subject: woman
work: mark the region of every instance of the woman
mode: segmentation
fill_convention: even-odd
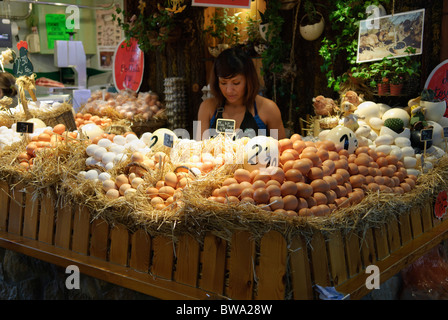
[[[15,107],[17,104],[16,96],[17,94],[17,90],[15,86],[15,84],[16,80],[14,76],[7,72],[0,72],[0,99],[6,96],[13,99],[13,103],[8,107]]]
[[[233,47],[222,52],[215,61],[211,74],[210,86],[213,97],[202,102],[199,108],[198,117],[200,128],[197,133],[197,140],[206,139],[215,134],[216,124],[216,120],[220,118],[225,119],[231,119],[235,120],[235,126],[238,136],[247,136],[252,137],[256,135],[269,135],[277,139],[285,138],[285,132],[280,111],[275,102],[259,95],[259,79],[253,63],[250,57],[240,47]]]

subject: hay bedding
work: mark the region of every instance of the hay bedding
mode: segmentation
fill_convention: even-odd
[[[155,170],[150,170],[144,177],[145,183],[136,193],[129,197],[113,200],[107,199],[101,187],[101,183],[79,178],[77,173],[86,169],[85,162],[86,157],[85,150],[87,143],[60,143],[56,149],[44,151],[36,157],[33,170],[29,171],[18,170],[17,155],[25,150],[26,143],[22,141],[3,149],[0,155],[0,179],[13,186],[19,183],[32,187],[34,198],[51,194],[59,208],[67,204],[77,204],[86,206],[91,209],[93,219],[101,217],[112,224],[119,223],[123,224],[131,231],[142,228],[152,235],[163,235],[175,237],[187,233],[200,240],[206,232],[210,232],[228,241],[235,230],[249,230],[255,238],[261,237],[266,231],[276,230],[288,239],[299,234],[309,238],[316,232],[330,232],[337,229],[343,233],[353,231],[362,232],[369,228],[379,226],[416,207],[421,207],[428,201],[436,198],[439,192],[448,188],[448,156],[441,157],[432,170],[418,178],[416,188],[402,195],[379,193],[370,193],[357,205],[336,210],[328,217],[284,217],[265,210],[261,207],[246,203],[230,204],[221,204],[207,200],[214,188],[218,187],[226,178],[232,176],[238,165],[225,165],[198,178],[183,190],[181,198],[163,210],[154,210],[145,194],[146,187],[154,185],[167,172],[176,169],[171,162],[165,162]],[[119,174],[127,172],[131,162],[124,162],[110,172],[113,178]]]

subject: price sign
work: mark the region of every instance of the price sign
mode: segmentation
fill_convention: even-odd
[[[138,91],[142,83],[144,67],[144,52],[139,48],[137,39],[131,38],[128,43],[125,39],[117,46],[114,56],[113,73],[114,86],[119,90],[124,90],[129,89],[135,92]]]
[[[34,131],[34,123],[32,122],[17,122],[16,125],[16,132],[21,133],[33,133]]]
[[[447,190],[444,190],[439,193],[436,199],[434,207],[434,214],[436,218],[441,219],[442,219],[442,217],[446,215],[447,208],[448,204],[447,200],[448,196],[447,194]]]
[[[431,128],[429,129],[425,129],[421,130],[421,134],[420,139],[422,141],[431,141],[432,139],[433,133],[433,129]]]
[[[231,119],[217,119],[216,130],[217,132],[222,133],[234,133],[235,129],[235,120]]]
[[[150,148],[153,149],[162,146],[164,146],[172,148],[174,142],[177,138],[177,136],[171,130],[164,128],[160,128],[162,129],[158,129],[152,133],[149,143],[148,143]]]
[[[244,168],[249,171],[258,170],[264,169],[270,167],[277,167],[279,164],[279,156],[278,141],[270,137],[262,136],[258,136],[249,140],[244,149]]]

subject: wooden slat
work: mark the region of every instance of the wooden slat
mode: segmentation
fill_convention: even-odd
[[[67,204],[57,210],[56,223],[55,221],[56,226],[55,237],[55,246],[67,249],[70,249],[71,239],[72,234],[73,216],[72,208],[73,208],[71,204]]]
[[[118,224],[111,229],[110,234],[110,249],[109,260],[110,262],[125,266],[128,264],[129,242],[129,233],[127,229],[124,225]]]
[[[9,193],[9,188],[8,184],[4,181],[0,181],[0,230],[2,231],[6,231],[7,229],[8,218],[9,210],[9,204],[10,200]]]
[[[39,218],[39,227],[38,240],[49,244],[53,244],[54,238],[54,201],[50,195],[46,194],[42,196],[41,205],[41,210]]]
[[[308,257],[308,248],[304,239],[300,236],[297,236],[292,239],[290,247],[291,252],[290,255],[290,266],[291,278],[293,293],[293,299],[298,300],[309,300],[313,298],[313,292],[311,274],[310,267],[310,263]]]
[[[8,225],[8,232],[20,235],[22,234],[23,219],[24,211],[24,200],[25,198],[23,190],[23,184],[18,184],[12,188],[11,192],[11,196],[9,212]]]
[[[104,260],[108,259],[107,258],[108,244],[109,228],[108,224],[104,219],[98,218],[93,221],[91,227],[90,251],[90,256],[92,256]]]
[[[287,253],[286,242],[283,236],[279,233],[275,231],[271,231],[263,235],[260,244],[260,258],[256,273],[258,280],[256,294],[255,298],[259,300],[285,300],[285,285],[286,265]]]
[[[330,233],[328,237],[328,254],[330,265],[331,275],[331,279],[334,286],[339,284],[345,281],[348,277],[347,272],[347,265],[345,257],[343,239],[340,230],[335,230]]]
[[[401,247],[401,241],[400,232],[397,220],[393,219],[387,223],[387,231],[389,244],[390,252],[393,252]]]
[[[350,278],[362,271],[363,266],[361,253],[362,253],[360,242],[361,240],[357,233],[353,232],[349,232],[345,237],[345,247],[347,258],[347,263],[349,279]],[[366,238],[365,246],[364,250],[368,251],[370,244],[373,248],[373,241],[371,245]],[[370,240],[372,240],[371,233],[367,236],[368,238],[370,234]],[[374,255],[374,248],[373,251],[373,257]]]
[[[377,260],[376,258],[375,245],[373,234],[373,230],[374,229],[370,228],[365,231],[365,234],[364,234],[360,236],[361,246],[361,255],[364,268],[365,267],[371,264],[375,264]]]
[[[176,244],[176,255],[177,259],[174,277],[174,280],[180,283],[196,286],[197,284],[199,269],[199,248],[199,242],[191,236],[187,234],[179,237],[179,240]]]
[[[399,226],[401,238],[401,244],[403,245],[411,241],[412,239],[412,233],[409,213],[404,213],[400,215],[399,220]]]
[[[241,231],[239,232],[235,232],[232,237],[228,263],[229,269],[229,282],[226,293],[227,296],[233,299],[244,300],[252,299],[253,280],[255,259],[255,243],[251,237],[250,233],[245,231]]]
[[[147,273],[149,271],[151,248],[151,238],[147,232],[143,229],[139,229],[132,235],[131,240],[131,248],[130,267],[136,270]]]
[[[201,277],[199,281],[199,287],[205,290],[216,293],[221,296],[224,292],[224,279],[226,264],[226,253],[227,241],[208,233],[204,238],[203,244],[203,248],[200,259],[202,268],[201,269]]]
[[[423,233],[423,230],[421,216],[421,209],[419,208],[412,208],[410,212],[410,219],[411,225],[412,235],[414,239]]]
[[[389,255],[389,250],[388,243],[386,225],[381,226],[373,229],[374,239],[375,240],[376,254],[377,260],[381,260],[385,258]]]
[[[328,260],[326,247],[325,240],[321,232],[316,232],[313,236],[311,240],[311,261],[314,279],[314,283],[324,287],[331,285],[329,273]]]
[[[39,214],[39,200],[36,196],[36,199],[33,199],[33,192],[34,190],[31,186],[26,188],[27,191],[25,195],[24,221],[23,226],[23,236],[32,239],[37,239],[38,224]]]
[[[75,252],[86,255],[88,254],[89,247],[90,227],[90,213],[87,207],[75,206],[74,212],[73,227],[73,237],[72,250]]]
[[[426,232],[430,230],[433,226],[432,220],[433,214],[432,207],[430,203],[427,203],[422,209],[421,213],[422,219],[422,223],[423,231]]]
[[[172,239],[165,236],[157,236],[152,240],[153,250],[153,259],[151,267],[151,273],[157,276],[167,279],[172,279],[174,252],[173,242]]]

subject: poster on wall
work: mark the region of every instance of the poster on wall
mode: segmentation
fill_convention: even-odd
[[[117,46],[114,56],[113,67],[113,77],[115,88],[120,91],[128,89],[137,92],[141,85],[143,77],[144,67],[144,52],[139,48],[137,39],[132,38],[128,41],[124,40]]]
[[[433,90],[436,98],[441,100],[445,100],[448,106],[448,59],[443,61],[435,67],[427,79],[425,84],[425,88]],[[448,115],[446,112],[445,115],[446,118]]]
[[[196,6],[215,7],[236,8],[250,8],[251,0],[192,0],[192,6]]]
[[[407,55],[406,48],[411,47],[416,50],[413,55],[422,54],[423,42],[424,17],[425,9],[418,10],[383,16],[376,18],[368,19],[360,21],[360,25],[358,37],[357,60],[358,63],[380,60],[387,56],[392,55],[393,58],[396,58]]]
[[[54,49],[54,44],[56,40],[62,40],[66,41],[70,40],[69,30],[66,26],[66,18],[65,14],[46,14],[45,19],[46,26],[47,40],[48,49]]]
[[[115,10],[111,9],[112,10],[97,10],[96,13],[97,45],[97,49],[98,63],[99,69],[106,70],[112,70],[113,64],[113,59],[116,47],[121,41],[123,37],[121,28],[118,26],[118,22],[113,19],[113,14],[116,14]]]

